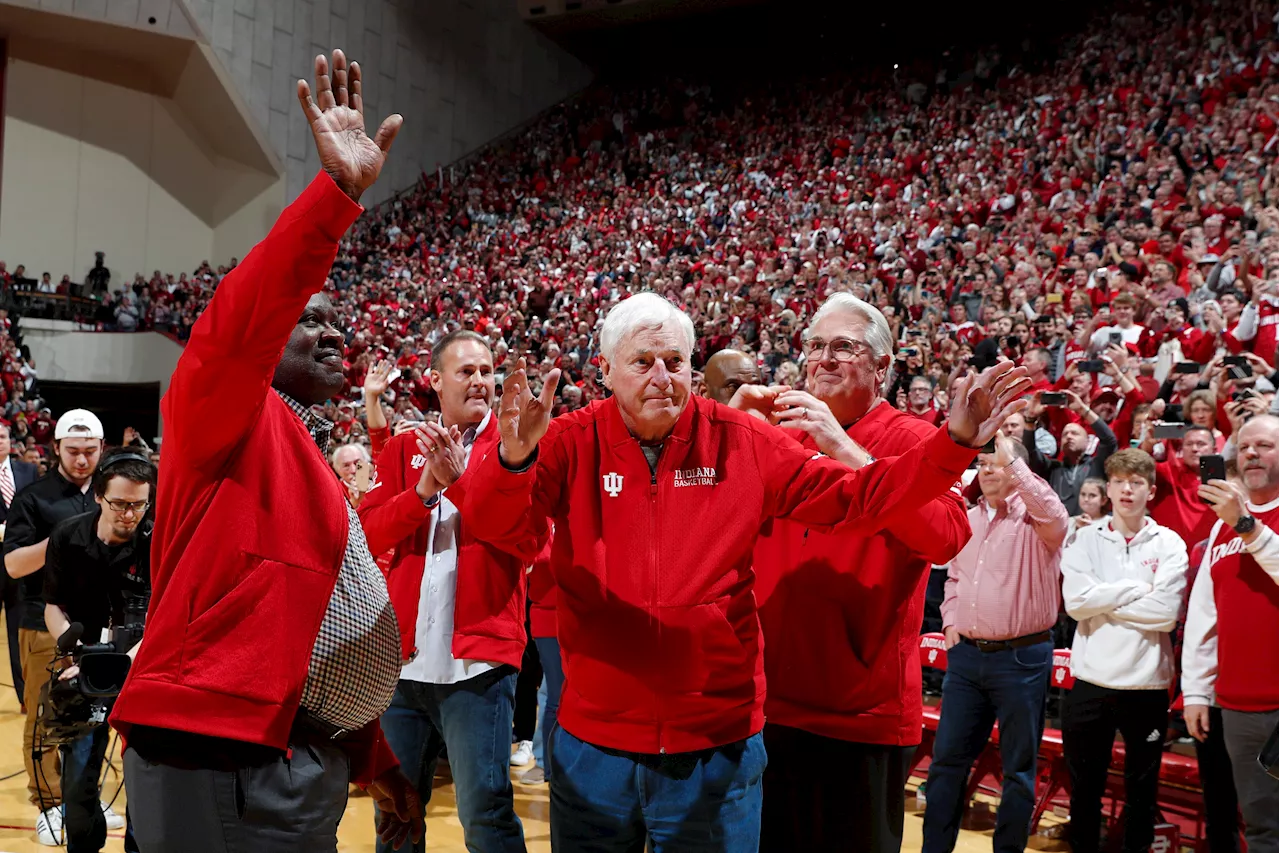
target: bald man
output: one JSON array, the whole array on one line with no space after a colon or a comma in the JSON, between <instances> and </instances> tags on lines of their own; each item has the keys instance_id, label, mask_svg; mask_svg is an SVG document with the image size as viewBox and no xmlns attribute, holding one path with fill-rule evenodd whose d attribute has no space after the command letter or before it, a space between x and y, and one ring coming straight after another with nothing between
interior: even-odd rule
<instances>
[{"instance_id":1,"label":"bald man","mask_svg":"<svg viewBox=\"0 0 1280 853\"><path fill-rule=\"evenodd\" d=\"M714 354L708 361L704 370L705 396L722 404L728 404L740 386L747 384L760 384L761 380L758 368L752 357L739 351L728 349L723 349Z\"/></svg>"}]
</instances>

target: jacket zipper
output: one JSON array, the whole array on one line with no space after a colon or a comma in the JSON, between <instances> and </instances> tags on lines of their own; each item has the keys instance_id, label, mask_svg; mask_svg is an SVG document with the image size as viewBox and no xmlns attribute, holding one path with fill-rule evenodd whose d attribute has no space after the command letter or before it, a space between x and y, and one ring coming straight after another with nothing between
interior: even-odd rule
<instances>
[{"instance_id":1,"label":"jacket zipper","mask_svg":"<svg viewBox=\"0 0 1280 853\"><path fill-rule=\"evenodd\" d=\"M651 580L651 612L656 611L658 594L658 561L656 545L657 541L657 513L658 481L657 474L664 454L660 451L658 459L651 469L650 487L649 528L649 545ZM660 754L665 754L666 750L663 741L662 713L658 691L654 690L655 717ZM657 619L658 647L662 645L661 619Z\"/></svg>"}]
</instances>

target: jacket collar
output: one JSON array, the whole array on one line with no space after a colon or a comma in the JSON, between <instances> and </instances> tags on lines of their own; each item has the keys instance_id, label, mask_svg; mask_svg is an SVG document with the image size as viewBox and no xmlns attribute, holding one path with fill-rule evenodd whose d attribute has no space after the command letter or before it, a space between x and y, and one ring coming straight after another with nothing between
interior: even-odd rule
<instances>
[{"instance_id":1,"label":"jacket collar","mask_svg":"<svg viewBox=\"0 0 1280 853\"><path fill-rule=\"evenodd\" d=\"M1112 522L1113 516L1108 516L1104 522L1097 523L1100 537L1117 544L1124 544L1125 538L1120 532L1114 529ZM1134 536L1130 543L1138 543L1154 537L1159 525L1147 515L1144 519L1143 526Z\"/></svg>"},{"instance_id":2,"label":"jacket collar","mask_svg":"<svg viewBox=\"0 0 1280 853\"><path fill-rule=\"evenodd\" d=\"M611 396L601 404L602 411L597 416L603 420L604 436L608 444L615 449L632 443L639 451L639 442L629 431L623 419L615 396ZM699 405L713 405L702 398L691 396L676 423L671 434L663 441L663 447L673 446L663 454L667 456L676 453L675 446L681 447L680 453L690 443L695 410Z\"/></svg>"}]
</instances>

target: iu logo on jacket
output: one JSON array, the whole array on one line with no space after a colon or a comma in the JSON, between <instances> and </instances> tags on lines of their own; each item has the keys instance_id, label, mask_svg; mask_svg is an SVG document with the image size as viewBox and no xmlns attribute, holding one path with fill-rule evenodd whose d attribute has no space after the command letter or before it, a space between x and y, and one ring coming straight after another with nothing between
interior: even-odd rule
<instances>
[{"instance_id":1,"label":"iu logo on jacket","mask_svg":"<svg viewBox=\"0 0 1280 853\"><path fill-rule=\"evenodd\" d=\"M615 472L610 472L603 475L602 480L603 487L606 493L611 497L616 497L619 495L623 485L623 476Z\"/></svg>"}]
</instances>

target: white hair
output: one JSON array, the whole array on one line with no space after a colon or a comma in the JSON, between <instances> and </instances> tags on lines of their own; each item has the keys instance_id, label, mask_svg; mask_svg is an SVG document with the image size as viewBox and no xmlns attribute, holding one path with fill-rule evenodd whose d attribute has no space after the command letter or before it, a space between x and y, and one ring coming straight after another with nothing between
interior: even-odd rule
<instances>
[{"instance_id":1,"label":"white hair","mask_svg":"<svg viewBox=\"0 0 1280 853\"><path fill-rule=\"evenodd\" d=\"M820 321L832 314L841 313L849 313L859 316L866 324L866 342L877 359L892 354L892 336L889 325L882 312L873 305L847 292L838 292L828 297L815 313L803 337L807 339L810 335L810 329Z\"/></svg>"},{"instance_id":2,"label":"white hair","mask_svg":"<svg viewBox=\"0 0 1280 853\"><path fill-rule=\"evenodd\" d=\"M368 450L364 445L353 442L352 443L344 444L337 447L331 452L330 459L331 465L337 466L338 455L341 451L347 448L354 448L359 451L362 461L367 462L371 462L371 458Z\"/></svg>"},{"instance_id":3,"label":"white hair","mask_svg":"<svg viewBox=\"0 0 1280 853\"><path fill-rule=\"evenodd\" d=\"M616 349L621 340L640 329L655 329L670 324L680 329L688 342L683 354L690 356L695 343L695 334L692 321L686 314L665 298L653 292L643 292L624 300L611 309L605 318L600 333L600 352L605 359L613 363Z\"/></svg>"}]
</instances>

